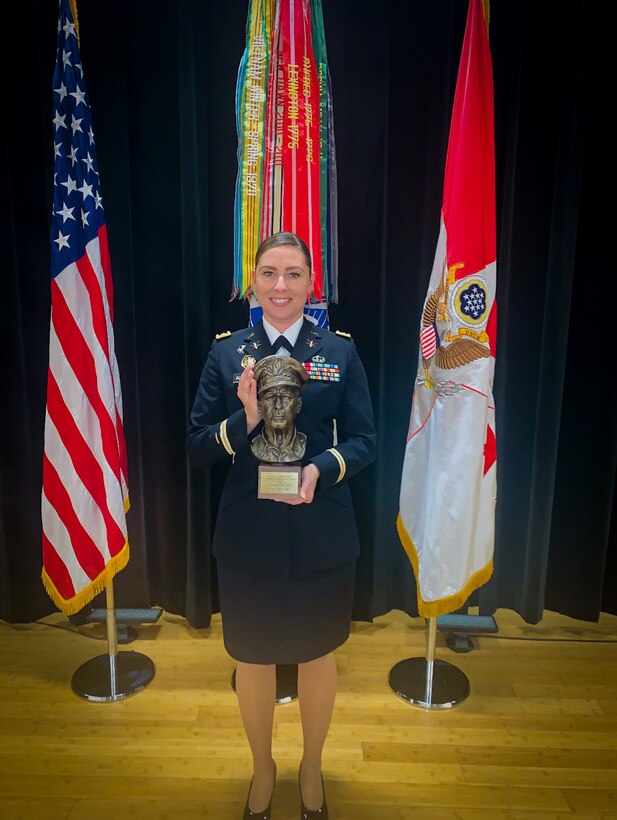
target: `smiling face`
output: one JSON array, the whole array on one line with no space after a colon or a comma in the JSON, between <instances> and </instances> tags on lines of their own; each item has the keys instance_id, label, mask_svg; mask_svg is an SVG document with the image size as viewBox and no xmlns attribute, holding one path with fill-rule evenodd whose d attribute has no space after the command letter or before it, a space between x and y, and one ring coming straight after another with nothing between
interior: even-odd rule
<instances>
[{"instance_id":1,"label":"smiling face","mask_svg":"<svg viewBox=\"0 0 617 820\"><path fill-rule=\"evenodd\" d=\"M300 249L292 245L279 245L266 250L260 257L252 276L253 291L260 303L266 320L282 333L302 316L308 295L312 290L314 275L309 269L305 257Z\"/></svg>"}]
</instances>

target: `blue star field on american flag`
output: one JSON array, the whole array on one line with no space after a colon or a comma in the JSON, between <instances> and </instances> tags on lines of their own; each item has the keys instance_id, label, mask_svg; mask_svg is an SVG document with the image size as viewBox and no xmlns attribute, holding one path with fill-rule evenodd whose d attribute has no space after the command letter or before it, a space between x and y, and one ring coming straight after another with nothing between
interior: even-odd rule
<instances>
[{"instance_id":1,"label":"blue star field on american flag","mask_svg":"<svg viewBox=\"0 0 617 820\"><path fill-rule=\"evenodd\" d=\"M81 63L76 29L67 0L60 0L56 63L53 82L54 116L53 120L54 140L54 182L51 239L51 274L53 278L67 266L84 255L85 245L96 236L98 230L105 222L92 124L92 116Z\"/></svg>"}]
</instances>

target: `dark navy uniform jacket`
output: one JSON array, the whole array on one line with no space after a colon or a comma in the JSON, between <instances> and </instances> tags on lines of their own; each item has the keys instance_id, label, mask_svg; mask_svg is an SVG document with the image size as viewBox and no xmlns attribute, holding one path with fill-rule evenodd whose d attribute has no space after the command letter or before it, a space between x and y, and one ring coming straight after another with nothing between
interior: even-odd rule
<instances>
[{"instance_id":1,"label":"dark navy uniform jacket","mask_svg":"<svg viewBox=\"0 0 617 820\"><path fill-rule=\"evenodd\" d=\"M303 465L312 462L320 469L320 477L312 504L293 505L257 498L258 460L250 449L250 441L263 430L262 422L247 436L245 409L237 395L237 382L243 370L241 360L250 354L256 361L274 353L262 323L214 341L206 361L191 413L188 437L188 451L191 465L202 468L227 458L233 461L221 497L214 537L213 552L219 562L248 571L282 576L301 574L345 563L358 555L360 547L347 479L374 460L376 453L376 437L373 414L365 372L352 339L315 327L305 318L291 355L302 363L313 363L313 371L331 364L338 367L339 381L309 378L302 393L302 407L295 419L296 428L308 437Z\"/></svg>"}]
</instances>

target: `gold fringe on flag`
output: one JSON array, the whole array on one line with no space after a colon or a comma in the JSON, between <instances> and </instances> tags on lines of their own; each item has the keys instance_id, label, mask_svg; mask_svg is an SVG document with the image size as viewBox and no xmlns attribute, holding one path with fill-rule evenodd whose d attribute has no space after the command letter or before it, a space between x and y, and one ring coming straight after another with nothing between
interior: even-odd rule
<instances>
[{"instance_id":1,"label":"gold fringe on flag","mask_svg":"<svg viewBox=\"0 0 617 820\"><path fill-rule=\"evenodd\" d=\"M70 599L64 599L60 594L44 569L41 574L42 582L46 591L58 609L66 615L72 615L78 612L97 595L104 590L116 574L126 566L129 559L129 546L127 542L122 550L109 561L105 568L91 583Z\"/></svg>"}]
</instances>

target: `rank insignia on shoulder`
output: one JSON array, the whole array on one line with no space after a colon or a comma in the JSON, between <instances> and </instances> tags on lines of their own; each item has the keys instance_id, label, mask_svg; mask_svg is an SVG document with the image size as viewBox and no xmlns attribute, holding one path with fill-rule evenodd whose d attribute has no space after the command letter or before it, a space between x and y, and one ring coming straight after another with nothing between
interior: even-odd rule
<instances>
[{"instance_id":1,"label":"rank insignia on shoulder","mask_svg":"<svg viewBox=\"0 0 617 820\"><path fill-rule=\"evenodd\" d=\"M312 361L303 363L304 368L305 368L310 379L322 381L340 382L340 375L339 366L335 364L329 364L322 361L317 363L316 359L322 357L314 357Z\"/></svg>"},{"instance_id":2,"label":"rank insignia on shoulder","mask_svg":"<svg viewBox=\"0 0 617 820\"><path fill-rule=\"evenodd\" d=\"M348 339L352 339L351 334L338 330L337 331L336 329L335 334L345 338Z\"/></svg>"},{"instance_id":3,"label":"rank insignia on shoulder","mask_svg":"<svg viewBox=\"0 0 617 820\"><path fill-rule=\"evenodd\" d=\"M232 335L231 331L227 330L227 331L220 333L216 334L215 337L216 340L219 341Z\"/></svg>"}]
</instances>

